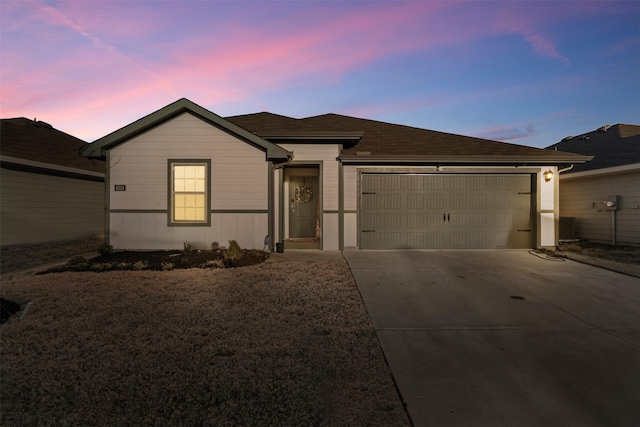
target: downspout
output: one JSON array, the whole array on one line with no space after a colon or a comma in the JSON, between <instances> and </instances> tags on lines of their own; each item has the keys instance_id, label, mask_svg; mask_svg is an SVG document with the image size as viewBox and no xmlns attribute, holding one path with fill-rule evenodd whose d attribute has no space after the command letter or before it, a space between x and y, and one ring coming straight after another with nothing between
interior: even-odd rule
<instances>
[{"instance_id":1,"label":"downspout","mask_svg":"<svg viewBox=\"0 0 640 427\"><path fill-rule=\"evenodd\" d=\"M110 232L110 186L111 153L108 149L105 154L106 159L105 162L105 185L104 189L105 193L104 196L104 234L105 232L104 240L107 245L111 245Z\"/></svg>"},{"instance_id":2,"label":"downspout","mask_svg":"<svg viewBox=\"0 0 640 427\"><path fill-rule=\"evenodd\" d=\"M572 164L568 167L563 169L558 170L558 175L562 174L561 173L569 171L573 169L574 168L574 164Z\"/></svg>"},{"instance_id":3,"label":"downspout","mask_svg":"<svg viewBox=\"0 0 640 427\"><path fill-rule=\"evenodd\" d=\"M612 245L616 247L617 241L616 237L617 231L616 211L616 209L611 211L612 219Z\"/></svg>"},{"instance_id":4,"label":"downspout","mask_svg":"<svg viewBox=\"0 0 640 427\"><path fill-rule=\"evenodd\" d=\"M275 219L274 202L275 195L274 186L274 181L275 167L272 161L268 161L268 169L269 171L267 183L268 189L268 224L267 237L265 242L265 246L269 246L268 247L269 252L273 252L274 244L274 223Z\"/></svg>"}]
</instances>

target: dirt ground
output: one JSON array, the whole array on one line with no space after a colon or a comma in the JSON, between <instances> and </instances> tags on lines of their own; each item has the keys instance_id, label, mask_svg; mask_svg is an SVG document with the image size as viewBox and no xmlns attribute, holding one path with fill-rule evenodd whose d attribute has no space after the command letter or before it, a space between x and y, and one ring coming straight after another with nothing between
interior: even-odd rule
<instances>
[{"instance_id":1,"label":"dirt ground","mask_svg":"<svg viewBox=\"0 0 640 427\"><path fill-rule=\"evenodd\" d=\"M583 241L561 243L553 254L576 261L592 265L636 277L640 277L640 246L613 246L600 243Z\"/></svg>"},{"instance_id":2,"label":"dirt ground","mask_svg":"<svg viewBox=\"0 0 640 427\"><path fill-rule=\"evenodd\" d=\"M0 395L0 425L169 425L262 426L266 425L401 426L410 425L378 341L346 262L330 260L316 262L283 260L239 268L154 271L68 272L2 279L0 296L15 301L30 301L32 305L22 320L15 318L0 326L0 376L3 385Z\"/></svg>"}]
</instances>

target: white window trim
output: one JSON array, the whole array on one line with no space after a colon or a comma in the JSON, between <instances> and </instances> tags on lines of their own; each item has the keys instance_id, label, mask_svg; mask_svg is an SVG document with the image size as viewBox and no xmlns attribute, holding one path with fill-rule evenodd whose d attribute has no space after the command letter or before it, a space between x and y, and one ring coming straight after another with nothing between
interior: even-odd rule
<instances>
[{"instance_id":1,"label":"white window trim","mask_svg":"<svg viewBox=\"0 0 640 427\"><path fill-rule=\"evenodd\" d=\"M211 159L168 159L168 226L211 226L211 210L210 206L211 194ZM206 177L205 186L205 221L176 221L174 218L174 166L205 166L205 173Z\"/></svg>"}]
</instances>

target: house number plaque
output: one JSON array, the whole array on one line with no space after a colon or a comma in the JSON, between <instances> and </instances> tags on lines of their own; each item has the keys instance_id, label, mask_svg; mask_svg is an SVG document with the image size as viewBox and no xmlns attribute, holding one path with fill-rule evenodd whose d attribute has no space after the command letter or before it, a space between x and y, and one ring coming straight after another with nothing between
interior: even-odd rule
<instances>
[{"instance_id":1,"label":"house number plaque","mask_svg":"<svg viewBox=\"0 0 640 427\"><path fill-rule=\"evenodd\" d=\"M114 191L126 191L126 185L114 185Z\"/></svg>"}]
</instances>

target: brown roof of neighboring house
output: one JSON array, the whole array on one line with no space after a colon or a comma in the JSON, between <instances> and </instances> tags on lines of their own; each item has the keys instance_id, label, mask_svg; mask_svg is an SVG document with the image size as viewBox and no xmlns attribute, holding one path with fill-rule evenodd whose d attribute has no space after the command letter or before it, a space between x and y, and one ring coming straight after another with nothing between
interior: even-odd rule
<instances>
[{"instance_id":1,"label":"brown roof of neighboring house","mask_svg":"<svg viewBox=\"0 0 640 427\"><path fill-rule=\"evenodd\" d=\"M611 126L604 126L592 131L578 136L565 138L561 141L547 148L555 149L593 156L593 160L586 164L575 165L570 173L579 172L640 163L640 125L618 124Z\"/></svg>"},{"instance_id":2,"label":"brown roof of neighboring house","mask_svg":"<svg viewBox=\"0 0 640 427\"><path fill-rule=\"evenodd\" d=\"M589 158L578 154L549 150L429 130L408 126L335 114L328 114L299 119L267 113L257 113L248 115L231 117L227 119L246 129L272 141L279 142L278 134L312 133L317 132L333 133L337 135L341 133L359 136L357 143L346 145L341 156L344 161L384 163L395 162L472 163L510 163L514 164L584 162Z\"/></svg>"},{"instance_id":3,"label":"brown roof of neighboring house","mask_svg":"<svg viewBox=\"0 0 640 427\"><path fill-rule=\"evenodd\" d=\"M36 121L25 118L0 119L0 155L39 162L96 172L105 173L105 162L88 159L80 154L80 148L87 146L86 142L54 128L50 125L41 121Z\"/></svg>"}]
</instances>

